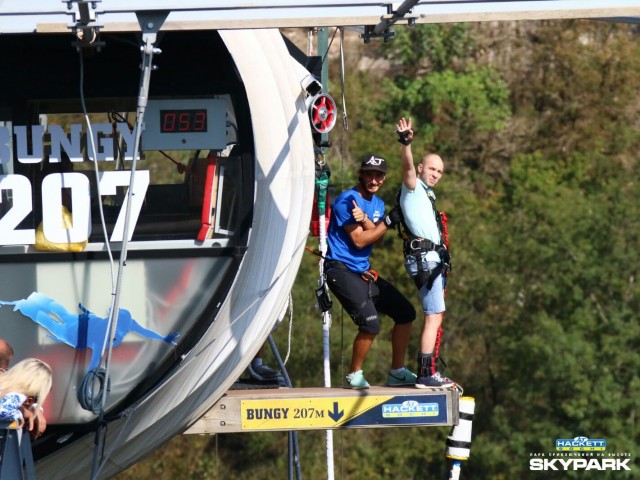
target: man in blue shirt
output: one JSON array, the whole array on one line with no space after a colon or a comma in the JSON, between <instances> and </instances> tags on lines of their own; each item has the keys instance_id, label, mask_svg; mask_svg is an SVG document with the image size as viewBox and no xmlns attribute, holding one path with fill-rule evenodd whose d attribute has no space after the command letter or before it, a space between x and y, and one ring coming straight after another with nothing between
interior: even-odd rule
<instances>
[{"instance_id":1,"label":"man in blue shirt","mask_svg":"<svg viewBox=\"0 0 640 480\"><path fill-rule=\"evenodd\" d=\"M400 205L404 219L404 225L409 236L404 247L406 269L415 282L421 297L424 315L418 358L418 378L416 386L420 388L437 387L455 387L456 383L441 374L438 370L438 351L436 344L445 309L444 292L446 281L446 274L450 258L444 242L441 222L435 206L435 195L433 188L443 175L444 168L442 159L436 154L426 154L416 168L414 165L411 144L413 133L411 119L402 118L397 125L396 132L402 145L401 150L401 158L403 170L403 182L400 198Z\"/></svg>"},{"instance_id":2,"label":"man in blue shirt","mask_svg":"<svg viewBox=\"0 0 640 480\"><path fill-rule=\"evenodd\" d=\"M401 220L398 209L393 209L384 216L384 201L375 195L383 184L387 173L387 163L383 158L373 155L368 155L362 160L358 185L344 192L335 200L327 233L328 249L325 265L328 286L358 327L358 333L354 341L349 373L346 377L345 388L362 389L370 388L362 370L364 361L380 328L379 312L389 315L395 322L392 335L392 363L387 378L387 386L400 386L415 385L416 375L405 368L404 364L412 326L416 313L410 302L390 283L371 270L369 259L373 246L381 241L384 234Z\"/></svg>"}]
</instances>

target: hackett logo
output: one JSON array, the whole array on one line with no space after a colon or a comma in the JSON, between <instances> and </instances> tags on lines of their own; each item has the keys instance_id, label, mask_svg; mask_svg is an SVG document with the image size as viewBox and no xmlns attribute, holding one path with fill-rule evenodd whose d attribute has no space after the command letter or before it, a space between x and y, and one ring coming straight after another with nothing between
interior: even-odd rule
<instances>
[{"instance_id":1,"label":"hackett logo","mask_svg":"<svg viewBox=\"0 0 640 480\"><path fill-rule=\"evenodd\" d=\"M572 439L556 439L555 445L557 451L606 451L606 440L602 439L590 439L585 436L579 436Z\"/></svg>"}]
</instances>

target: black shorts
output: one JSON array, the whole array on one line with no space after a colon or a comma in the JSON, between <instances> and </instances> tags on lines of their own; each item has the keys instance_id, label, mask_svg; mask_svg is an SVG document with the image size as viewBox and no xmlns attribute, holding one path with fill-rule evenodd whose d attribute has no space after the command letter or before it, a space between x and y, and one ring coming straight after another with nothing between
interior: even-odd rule
<instances>
[{"instance_id":1,"label":"black shorts","mask_svg":"<svg viewBox=\"0 0 640 480\"><path fill-rule=\"evenodd\" d=\"M371 283L363 279L360 274L355 273L343 267L339 268L331 268L332 261L326 267L327 285L350 316L361 332L373 334L378 334L380 330L379 312L390 316L396 324L405 324L414 321L416 317L416 312L413 306L391 283L380 277L375 282Z\"/></svg>"}]
</instances>

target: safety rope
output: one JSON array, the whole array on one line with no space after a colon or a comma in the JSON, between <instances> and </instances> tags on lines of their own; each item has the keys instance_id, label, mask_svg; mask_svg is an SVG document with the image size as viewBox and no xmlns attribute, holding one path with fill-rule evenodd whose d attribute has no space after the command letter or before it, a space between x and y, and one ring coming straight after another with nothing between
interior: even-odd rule
<instances>
[{"instance_id":1,"label":"safety rope","mask_svg":"<svg viewBox=\"0 0 640 480\"><path fill-rule=\"evenodd\" d=\"M348 132L348 121L346 101L345 84L345 78L344 55L344 28L340 26L340 78L341 84L342 104L343 112L342 116L343 124L343 129Z\"/></svg>"},{"instance_id":2,"label":"safety rope","mask_svg":"<svg viewBox=\"0 0 640 480\"><path fill-rule=\"evenodd\" d=\"M97 158L97 154L91 122L86 105L84 90L84 70L83 51L79 49L80 73L80 82L79 95L86 125L87 125L87 134L91 148L91 160L94 166L94 171L96 182L98 197L101 198L102 196L100 184L100 170ZM106 224L102 202L98 202L98 207L100 215L103 235L106 249L110 260L112 285L112 291L115 287L115 277L113 257Z\"/></svg>"},{"instance_id":3,"label":"safety rope","mask_svg":"<svg viewBox=\"0 0 640 480\"><path fill-rule=\"evenodd\" d=\"M448 224L447 226L448 219L446 214L443 210L440 214L442 229L442 235L447 251L449 248L449 239ZM440 358L439 354L443 332L442 326L440 326L438 330L435 344L434 349L434 356L440 360L446 367L446 363ZM443 293L444 298L446 296L446 286ZM444 319L444 312L443 317Z\"/></svg>"},{"instance_id":4,"label":"safety rope","mask_svg":"<svg viewBox=\"0 0 640 480\"><path fill-rule=\"evenodd\" d=\"M319 245L320 259L318 265L319 270L318 289L316 293L319 300L318 305L322 312L323 348L323 360L324 388L331 388L330 349L330 337L331 317L330 310L331 305L328 295L324 267L324 258L327 251L326 234L327 230L326 217L329 178L331 173L325 161L324 156L320 148L316 148L316 171L315 194L319 228ZM333 430L326 430L326 439L327 479L333 480L334 476L333 453ZM325 301L321 302L322 297Z\"/></svg>"},{"instance_id":5,"label":"safety rope","mask_svg":"<svg viewBox=\"0 0 640 480\"><path fill-rule=\"evenodd\" d=\"M286 365L290 356L292 343L292 338L293 316L293 298L291 292L289 294L289 302L288 300L289 308L289 327L288 331L287 350L283 364Z\"/></svg>"},{"instance_id":6,"label":"safety rope","mask_svg":"<svg viewBox=\"0 0 640 480\"><path fill-rule=\"evenodd\" d=\"M313 52L313 44L314 30L313 28L309 28L307 34L307 55L308 57L312 56Z\"/></svg>"}]
</instances>

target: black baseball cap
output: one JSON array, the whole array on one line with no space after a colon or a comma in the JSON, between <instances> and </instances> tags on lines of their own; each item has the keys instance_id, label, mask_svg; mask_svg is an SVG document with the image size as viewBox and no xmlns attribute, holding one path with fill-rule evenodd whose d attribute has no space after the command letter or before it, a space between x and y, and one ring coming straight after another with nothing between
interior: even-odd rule
<instances>
[{"instance_id":1,"label":"black baseball cap","mask_svg":"<svg viewBox=\"0 0 640 480\"><path fill-rule=\"evenodd\" d=\"M367 155L362 159L360 171L378 171L387 174L387 163L385 159L381 157L373 155Z\"/></svg>"}]
</instances>

